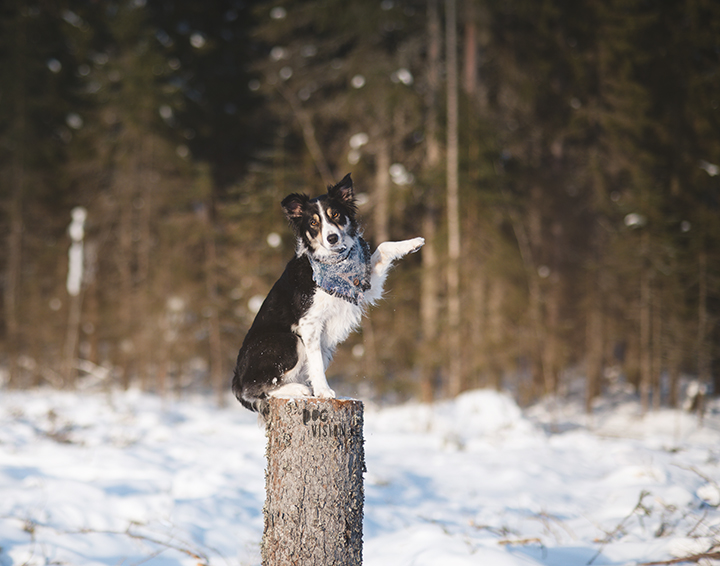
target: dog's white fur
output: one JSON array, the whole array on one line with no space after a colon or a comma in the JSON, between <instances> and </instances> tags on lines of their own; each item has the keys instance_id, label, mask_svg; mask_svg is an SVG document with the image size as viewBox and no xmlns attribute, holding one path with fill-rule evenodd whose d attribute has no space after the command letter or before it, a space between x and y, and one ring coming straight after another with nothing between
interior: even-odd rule
<instances>
[{"instance_id":1,"label":"dog's white fur","mask_svg":"<svg viewBox=\"0 0 720 566\"><path fill-rule=\"evenodd\" d=\"M385 242L379 245L371 258L371 285L361 304L355 305L341 298L331 295L318 287L312 306L293 329L302 339L298 344L298 354L299 360L295 368L285 375L285 384L269 392L269 396L280 397L314 396L324 398L335 398L335 393L328 385L325 373L338 344L345 340L352 331L358 327L366 307L373 305L382 297L384 284L393 261L417 250L424 245L424 238L419 237L408 240L393 242ZM312 391L304 383L310 383Z\"/></svg>"}]
</instances>

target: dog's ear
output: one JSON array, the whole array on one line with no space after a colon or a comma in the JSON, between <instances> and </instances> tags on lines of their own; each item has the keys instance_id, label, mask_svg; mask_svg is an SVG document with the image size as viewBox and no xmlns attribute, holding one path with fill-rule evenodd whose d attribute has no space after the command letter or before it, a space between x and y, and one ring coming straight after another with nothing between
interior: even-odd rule
<instances>
[{"instance_id":1,"label":"dog's ear","mask_svg":"<svg viewBox=\"0 0 720 566\"><path fill-rule=\"evenodd\" d=\"M301 217L305 206L309 202L309 197L304 194L293 193L284 198L281 204L288 220L292 221Z\"/></svg>"},{"instance_id":2,"label":"dog's ear","mask_svg":"<svg viewBox=\"0 0 720 566\"><path fill-rule=\"evenodd\" d=\"M342 180L335 185L328 187L328 195L345 203L350 206L354 206L354 194L353 185L350 172Z\"/></svg>"}]
</instances>

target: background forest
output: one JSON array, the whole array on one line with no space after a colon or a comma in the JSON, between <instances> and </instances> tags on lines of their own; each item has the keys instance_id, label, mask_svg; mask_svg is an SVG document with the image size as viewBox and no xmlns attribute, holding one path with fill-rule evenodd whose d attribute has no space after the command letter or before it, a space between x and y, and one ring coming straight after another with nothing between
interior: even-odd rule
<instances>
[{"instance_id":1,"label":"background forest","mask_svg":"<svg viewBox=\"0 0 720 566\"><path fill-rule=\"evenodd\" d=\"M47 384L64 388L95 381L158 391L213 389L221 401L227 392L237 350L263 298L295 249L278 202L289 192L315 193L352 171L369 242L423 235L428 244L391 273L386 299L339 351L329 371L338 392L388 399L449 397L476 386L510 389L522 405L549 394L567 395L582 383L587 407L614 383L634 388L646 409L676 402L685 377L720 392L720 3L710 0L410 0L176 1L6 0L0 8L0 261L3 294L0 363L4 386L23 388Z\"/></svg>"}]
</instances>

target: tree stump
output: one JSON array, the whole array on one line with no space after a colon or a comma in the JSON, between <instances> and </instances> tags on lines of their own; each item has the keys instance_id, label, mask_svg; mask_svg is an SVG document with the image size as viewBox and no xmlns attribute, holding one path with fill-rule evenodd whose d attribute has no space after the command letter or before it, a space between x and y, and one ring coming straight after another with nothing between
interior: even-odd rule
<instances>
[{"instance_id":1,"label":"tree stump","mask_svg":"<svg viewBox=\"0 0 720 566\"><path fill-rule=\"evenodd\" d=\"M363 475L365 469L363 439L363 403L356 400L305 398L284 399L270 398L266 432L267 440L266 500L264 510L264 532L262 544L262 566L360 566L362 562L362 529L364 496Z\"/></svg>"}]
</instances>

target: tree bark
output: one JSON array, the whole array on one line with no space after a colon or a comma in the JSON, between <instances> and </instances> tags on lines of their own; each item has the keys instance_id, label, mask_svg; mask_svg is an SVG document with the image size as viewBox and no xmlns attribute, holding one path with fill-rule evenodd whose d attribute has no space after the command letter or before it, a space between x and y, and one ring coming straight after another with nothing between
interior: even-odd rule
<instances>
[{"instance_id":1,"label":"tree bark","mask_svg":"<svg viewBox=\"0 0 720 566\"><path fill-rule=\"evenodd\" d=\"M362 562L363 474L365 470L363 440L363 404L356 400L305 398L286 399L270 398L266 432L267 440L266 501L264 509L265 524L262 547L262 566L306 565L325 566L360 566Z\"/></svg>"}]
</instances>

